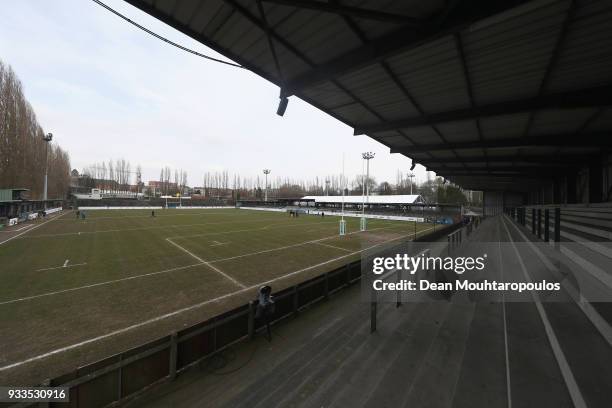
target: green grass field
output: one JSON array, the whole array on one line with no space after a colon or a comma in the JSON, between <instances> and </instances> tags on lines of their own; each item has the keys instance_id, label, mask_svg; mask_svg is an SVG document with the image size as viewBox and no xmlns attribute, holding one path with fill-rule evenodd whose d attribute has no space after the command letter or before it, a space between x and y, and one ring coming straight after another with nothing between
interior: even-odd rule
<instances>
[{"instance_id":1,"label":"green grass field","mask_svg":"<svg viewBox=\"0 0 612 408\"><path fill-rule=\"evenodd\" d=\"M285 213L228 209L188 210L157 210L154 219L148 210L106 210L88 211L86 220L76 219L74 212L66 212L47 221L40 221L21 235L13 237L9 231L0 234L0 355L0 383L13 385L37 382L200 321L254 298L258 287L267 282L276 291L357 259L363 249L414 235L414 222L369 220L367 232L359 232L359 218L347 218L347 236L338 236L338 217L305 215L292 219ZM417 224L417 231L423 234L433 227L429 224Z\"/></svg>"}]
</instances>

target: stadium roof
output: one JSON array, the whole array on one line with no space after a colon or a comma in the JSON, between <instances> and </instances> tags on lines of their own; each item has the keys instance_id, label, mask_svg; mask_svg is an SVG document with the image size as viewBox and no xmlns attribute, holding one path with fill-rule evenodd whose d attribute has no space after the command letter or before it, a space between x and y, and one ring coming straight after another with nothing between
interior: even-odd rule
<instances>
[{"instance_id":1,"label":"stadium roof","mask_svg":"<svg viewBox=\"0 0 612 408\"><path fill-rule=\"evenodd\" d=\"M421 195L371 195L367 198L368 204L421 204L426 203ZM362 204L365 198L361 195L348 195L346 196L306 196L301 199L306 200L313 200L317 203L341 203L343 202L347 204Z\"/></svg>"},{"instance_id":2,"label":"stadium roof","mask_svg":"<svg viewBox=\"0 0 612 408\"><path fill-rule=\"evenodd\" d=\"M282 96L295 95L352 127L356 135L366 134L465 188L526 191L574 171L612 146L612 109L612 2L606 0L489 1L351 0L335 1L289 0L125 0L233 60L280 87Z\"/></svg>"}]
</instances>

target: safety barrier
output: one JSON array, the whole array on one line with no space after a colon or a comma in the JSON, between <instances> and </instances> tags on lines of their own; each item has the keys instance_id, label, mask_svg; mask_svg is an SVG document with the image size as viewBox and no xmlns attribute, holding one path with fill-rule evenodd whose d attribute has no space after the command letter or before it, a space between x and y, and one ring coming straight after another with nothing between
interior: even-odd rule
<instances>
[{"instance_id":1,"label":"safety barrier","mask_svg":"<svg viewBox=\"0 0 612 408\"><path fill-rule=\"evenodd\" d=\"M463 243L464 237L470 236L473 232L480 224L480 217L474 217L471 222L451 233L447 235L447 247L449 255L458 247Z\"/></svg>"}]
</instances>

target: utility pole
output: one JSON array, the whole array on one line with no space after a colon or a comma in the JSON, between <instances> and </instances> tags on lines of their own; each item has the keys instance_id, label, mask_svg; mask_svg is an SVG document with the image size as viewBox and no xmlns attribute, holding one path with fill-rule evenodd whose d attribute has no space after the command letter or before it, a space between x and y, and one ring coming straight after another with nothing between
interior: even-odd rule
<instances>
[{"instance_id":1,"label":"utility pole","mask_svg":"<svg viewBox=\"0 0 612 408\"><path fill-rule=\"evenodd\" d=\"M45 144L45 163L44 186L43 195L44 205L45 210L47 206L46 200L47 202L48 197L47 192L48 194L48 146L51 141L52 141L53 135L52 133L49 133L45 135L44 134L43 139L46 143Z\"/></svg>"},{"instance_id":2,"label":"utility pole","mask_svg":"<svg viewBox=\"0 0 612 408\"><path fill-rule=\"evenodd\" d=\"M371 152L362 153L362 159L366 161L366 169L367 167L365 179L362 184L362 216L360 224L360 230L365 232L367 228L367 224L365 216L365 204L369 204L369 161L375 157L375 153ZM363 196L365 193L365 199L366 203L363 203Z\"/></svg>"},{"instance_id":3,"label":"utility pole","mask_svg":"<svg viewBox=\"0 0 612 408\"><path fill-rule=\"evenodd\" d=\"M270 169L264 169L263 172L265 176L265 197L264 201L267 202L268 200L268 185L267 178L269 173L270 175L271 171Z\"/></svg>"}]
</instances>

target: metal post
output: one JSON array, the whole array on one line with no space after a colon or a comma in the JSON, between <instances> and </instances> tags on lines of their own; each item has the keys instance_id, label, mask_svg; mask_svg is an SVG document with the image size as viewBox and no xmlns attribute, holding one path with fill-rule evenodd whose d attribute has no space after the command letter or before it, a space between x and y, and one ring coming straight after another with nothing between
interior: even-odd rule
<instances>
[{"instance_id":1,"label":"metal post","mask_svg":"<svg viewBox=\"0 0 612 408\"><path fill-rule=\"evenodd\" d=\"M254 338L255 328L255 306L254 301L249 301L248 318L248 335L249 339L253 339Z\"/></svg>"},{"instance_id":2,"label":"metal post","mask_svg":"<svg viewBox=\"0 0 612 408\"><path fill-rule=\"evenodd\" d=\"M372 295L371 293L372 298L371 303L371 323L370 334L376 331L377 308L377 295L376 291L372 288Z\"/></svg>"},{"instance_id":3,"label":"metal post","mask_svg":"<svg viewBox=\"0 0 612 408\"><path fill-rule=\"evenodd\" d=\"M38 408L49 408L50 406L50 402L48 401L44 401L46 402L40 402L38 406L40 407ZM50 379L46 379L42 382L41 386L44 387L50 387L51 385L51 381Z\"/></svg>"},{"instance_id":4,"label":"metal post","mask_svg":"<svg viewBox=\"0 0 612 408\"><path fill-rule=\"evenodd\" d=\"M177 363L177 333L172 331L170 338L170 344L169 377L170 379L174 379L176 377Z\"/></svg>"},{"instance_id":5,"label":"metal post","mask_svg":"<svg viewBox=\"0 0 612 408\"><path fill-rule=\"evenodd\" d=\"M348 286L350 283L350 264L346 264L346 285Z\"/></svg>"},{"instance_id":6,"label":"metal post","mask_svg":"<svg viewBox=\"0 0 612 408\"><path fill-rule=\"evenodd\" d=\"M324 297L326 300L329 296L329 273L325 273L324 276Z\"/></svg>"},{"instance_id":7,"label":"metal post","mask_svg":"<svg viewBox=\"0 0 612 408\"><path fill-rule=\"evenodd\" d=\"M396 308L401 306L402 305L401 296L402 291L398 290L396 290L397 295L396 304ZM401 281L401 277L402 269L399 269L396 274L396 282L399 284Z\"/></svg>"},{"instance_id":8,"label":"metal post","mask_svg":"<svg viewBox=\"0 0 612 408\"><path fill-rule=\"evenodd\" d=\"M43 195L44 205L45 210L46 208L46 202L48 198L47 189L48 191L48 146L51 141L52 141L53 135L49 133L45 135L44 134L43 139L45 143L45 165L44 186Z\"/></svg>"},{"instance_id":9,"label":"metal post","mask_svg":"<svg viewBox=\"0 0 612 408\"><path fill-rule=\"evenodd\" d=\"M554 232L554 239L555 243L559 243L560 241L560 228L561 214L560 209L558 206L555 210Z\"/></svg>"},{"instance_id":10,"label":"metal post","mask_svg":"<svg viewBox=\"0 0 612 408\"><path fill-rule=\"evenodd\" d=\"M298 287L297 285L293 287L293 310L294 314L297 314L298 312L299 302L298 293Z\"/></svg>"},{"instance_id":11,"label":"metal post","mask_svg":"<svg viewBox=\"0 0 612 408\"><path fill-rule=\"evenodd\" d=\"M45 157L46 155L45 161L46 159L45 166L44 187L43 195L44 205L46 209L46 202L48 198L48 142L44 144L46 148L45 151Z\"/></svg>"},{"instance_id":12,"label":"metal post","mask_svg":"<svg viewBox=\"0 0 612 408\"><path fill-rule=\"evenodd\" d=\"M117 401L121 401L123 394L123 366L118 367L117 384ZM120 363L123 359L123 355L121 353L119 356Z\"/></svg>"},{"instance_id":13,"label":"metal post","mask_svg":"<svg viewBox=\"0 0 612 408\"><path fill-rule=\"evenodd\" d=\"M544 240L545 242L549 242L550 230L549 232L550 224L550 218L549 209L545 209L544 214Z\"/></svg>"}]
</instances>

